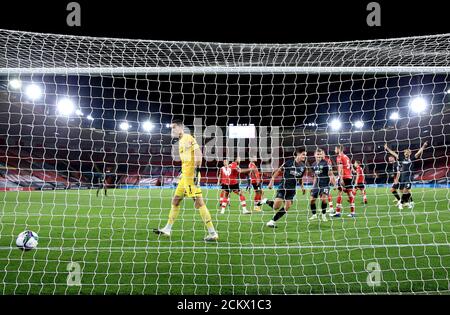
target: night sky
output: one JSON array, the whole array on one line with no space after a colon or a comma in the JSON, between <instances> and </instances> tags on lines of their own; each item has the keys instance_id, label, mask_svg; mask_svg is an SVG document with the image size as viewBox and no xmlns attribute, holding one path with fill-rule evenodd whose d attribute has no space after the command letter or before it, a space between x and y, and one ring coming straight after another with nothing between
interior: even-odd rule
<instances>
[{"instance_id":1,"label":"night sky","mask_svg":"<svg viewBox=\"0 0 450 315\"><path fill-rule=\"evenodd\" d=\"M31 31L94 36L162 40L172 40L261 43L308 42L354 40L385 38L446 33L450 31L447 11L440 0L429 0L425 3L402 0L391 1L383 0L376 1L381 5L381 27L368 27L366 21L368 0L338 1L293 1L281 0L274 2L268 2L252 0L206 1L143 1L139 0L117 1L95 0L97 1L78 0L82 8L81 27L69 27L66 23L66 4L72 1L60 1L44 0L38 1L25 0L21 1L3 1L0 16L0 28Z\"/></svg>"}]
</instances>

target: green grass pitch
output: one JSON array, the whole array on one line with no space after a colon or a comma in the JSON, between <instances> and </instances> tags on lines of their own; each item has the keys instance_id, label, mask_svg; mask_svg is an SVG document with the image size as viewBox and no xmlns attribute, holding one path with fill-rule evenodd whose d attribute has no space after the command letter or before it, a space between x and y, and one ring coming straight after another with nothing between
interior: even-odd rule
<instances>
[{"instance_id":1,"label":"green grass pitch","mask_svg":"<svg viewBox=\"0 0 450 315\"><path fill-rule=\"evenodd\" d=\"M393 197L386 188L368 188L369 205L363 206L359 192L357 198L357 219L345 217L325 222L308 222L308 195L297 194L297 199L286 217L282 218L277 229L270 229L264 226L274 213L267 206L261 214L241 215L237 196L233 195L231 208L222 216L218 210L218 190L202 189L220 237L219 241L213 244L204 242L205 228L191 200L186 200L170 239L155 236L151 229L166 224L173 189L109 190L109 196L96 198L95 190L30 192L0 192L0 294L225 294L416 293L449 293L450 249L450 224L449 189L413 188L414 209L397 210L392 201ZM37 250L23 252L15 247L15 237L26 228L39 233L39 245ZM81 286L67 286L67 265L71 262L79 263L82 271ZM367 283L369 263L378 263L381 270L380 286L372 286ZM270 198L275 193L266 189L264 194Z\"/></svg>"}]
</instances>

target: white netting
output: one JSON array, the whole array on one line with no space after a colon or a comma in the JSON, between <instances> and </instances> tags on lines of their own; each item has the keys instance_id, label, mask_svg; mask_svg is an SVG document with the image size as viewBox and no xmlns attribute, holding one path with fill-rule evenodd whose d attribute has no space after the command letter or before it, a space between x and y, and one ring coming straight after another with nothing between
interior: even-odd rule
<instances>
[{"instance_id":1,"label":"white netting","mask_svg":"<svg viewBox=\"0 0 450 315\"><path fill-rule=\"evenodd\" d=\"M0 30L0 266L1 292L20 294L98 294L121 293L171 294L352 293L414 293L447 292L450 261L448 182L449 175L450 93L450 35L353 42L292 44L238 44L150 41L81 37ZM365 173L368 204L364 205L360 189L356 196L356 218L341 217L309 222L310 212L309 191L313 176L310 168L303 179L308 194L298 191L288 214L279 220L277 230L265 226L275 212L264 204L262 213L254 212L254 190L246 191L245 175L241 175L241 187L249 215L242 214L242 202L231 192L231 204L220 214L217 174L224 158L241 157L241 169L248 169L249 159L254 157L262 176L265 197L273 200L277 191L266 189L273 170L289 159L297 146L307 148L309 166L314 162L313 153L319 146L331 157L337 175L335 145L341 145L352 161L360 160ZM190 198L184 199L170 238L158 237L151 229L166 225L180 170L176 144L171 137L169 125L174 118L184 120L187 129L201 146L204 160L201 167L203 196L220 239L214 244L202 241L206 233L202 219ZM412 194L414 205L408 200L401 211L393 202L391 170L384 144L397 152L410 148L415 155L426 141L428 145L412 164ZM25 253L15 248L16 236L26 229L39 234L39 246ZM256 139L230 139L230 125L255 126ZM342 202L345 216L350 211L345 193ZM338 190L332 190L335 207Z\"/></svg>"}]
</instances>

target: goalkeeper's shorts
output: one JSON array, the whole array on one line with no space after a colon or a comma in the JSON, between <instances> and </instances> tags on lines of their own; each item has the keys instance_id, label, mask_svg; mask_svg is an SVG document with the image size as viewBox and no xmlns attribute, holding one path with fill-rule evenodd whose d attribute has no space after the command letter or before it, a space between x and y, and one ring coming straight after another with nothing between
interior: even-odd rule
<instances>
[{"instance_id":1,"label":"goalkeeper's shorts","mask_svg":"<svg viewBox=\"0 0 450 315\"><path fill-rule=\"evenodd\" d=\"M194 182L193 178L189 178L189 179L185 178L182 176L177 186L175 193L176 196L181 197L187 197L192 198L201 197L202 193L201 188L195 185Z\"/></svg>"}]
</instances>

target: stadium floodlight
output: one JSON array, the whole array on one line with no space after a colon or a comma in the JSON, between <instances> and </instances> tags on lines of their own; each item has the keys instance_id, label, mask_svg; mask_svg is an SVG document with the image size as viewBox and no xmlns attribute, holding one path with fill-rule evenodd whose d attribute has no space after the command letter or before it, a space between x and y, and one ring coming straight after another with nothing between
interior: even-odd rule
<instances>
[{"instance_id":1,"label":"stadium floodlight","mask_svg":"<svg viewBox=\"0 0 450 315\"><path fill-rule=\"evenodd\" d=\"M170 123L166 123L165 127L168 128L170 128Z\"/></svg>"},{"instance_id":2,"label":"stadium floodlight","mask_svg":"<svg viewBox=\"0 0 450 315\"><path fill-rule=\"evenodd\" d=\"M57 112L61 115L65 116L69 116L73 114L75 111L75 106L72 100L68 98L64 98L60 100L59 100L57 104Z\"/></svg>"},{"instance_id":3,"label":"stadium floodlight","mask_svg":"<svg viewBox=\"0 0 450 315\"><path fill-rule=\"evenodd\" d=\"M392 112L389 117L390 120L398 120L400 117L398 112Z\"/></svg>"},{"instance_id":4,"label":"stadium floodlight","mask_svg":"<svg viewBox=\"0 0 450 315\"><path fill-rule=\"evenodd\" d=\"M9 86L13 89L17 90L21 88L22 86L22 81L18 79L13 79L9 81Z\"/></svg>"},{"instance_id":5,"label":"stadium floodlight","mask_svg":"<svg viewBox=\"0 0 450 315\"><path fill-rule=\"evenodd\" d=\"M356 128L361 129L363 128L364 124L365 123L361 120L359 120L355 122L354 125Z\"/></svg>"},{"instance_id":6,"label":"stadium floodlight","mask_svg":"<svg viewBox=\"0 0 450 315\"><path fill-rule=\"evenodd\" d=\"M144 131L148 131L147 132L152 130L154 126L152 122L148 121L145 121L142 126Z\"/></svg>"},{"instance_id":7,"label":"stadium floodlight","mask_svg":"<svg viewBox=\"0 0 450 315\"><path fill-rule=\"evenodd\" d=\"M83 112L79 109L78 108L75 112L75 114L79 116L83 116Z\"/></svg>"},{"instance_id":8,"label":"stadium floodlight","mask_svg":"<svg viewBox=\"0 0 450 315\"><path fill-rule=\"evenodd\" d=\"M341 129L342 125L341 121L338 119L334 119L329 123L329 127L330 126L332 130L337 131Z\"/></svg>"},{"instance_id":9,"label":"stadium floodlight","mask_svg":"<svg viewBox=\"0 0 450 315\"><path fill-rule=\"evenodd\" d=\"M120 129L124 131L126 131L131 127L129 123L125 122L122 122L119 126Z\"/></svg>"},{"instance_id":10,"label":"stadium floodlight","mask_svg":"<svg viewBox=\"0 0 450 315\"><path fill-rule=\"evenodd\" d=\"M95 119L92 117L93 116L89 114L86 118L89 120L93 121Z\"/></svg>"},{"instance_id":11,"label":"stadium floodlight","mask_svg":"<svg viewBox=\"0 0 450 315\"><path fill-rule=\"evenodd\" d=\"M40 98L42 95L42 88L35 84L31 84L27 86L25 92L28 98L32 100L36 100Z\"/></svg>"},{"instance_id":12,"label":"stadium floodlight","mask_svg":"<svg viewBox=\"0 0 450 315\"><path fill-rule=\"evenodd\" d=\"M450 87L446 92L446 94L450 94Z\"/></svg>"},{"instance_id":13,"label":"stadium floodlight","mask_svg":"<svg viewBox=\"0 0 450 315\"><path fill-rule=\"evenodd\" d=\"M427 101L422 97L417 97L413 99L412 99L410 103L410 107L413 112L416 113L420 113L424 111L426 109L427 105Z\"/></svg>"}]
</instances>

